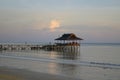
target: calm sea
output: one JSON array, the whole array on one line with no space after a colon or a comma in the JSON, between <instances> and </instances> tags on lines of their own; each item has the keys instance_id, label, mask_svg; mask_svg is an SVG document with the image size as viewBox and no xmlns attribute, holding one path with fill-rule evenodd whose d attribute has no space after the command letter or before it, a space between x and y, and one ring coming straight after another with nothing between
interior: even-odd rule
<instances>
[{"instance_id":1,"label":"calm sea","mask_svg":"<svg viewBox=\"0 0 120 80\"><path fill-rule=\"evenodd\" d=\"M78 78L82 80L119 80L120 78L120 44L104 44L106 43L101 44L97 44L93 43L95 44L81 44L80 49L80 50L77 54L71 53L60 52L52 51L46 51L42 50L36 51L1 51L0 54L0 66L4 66L17 68L30 70L33 71L47 73L57 75L61 75L76 78Z\"/></svg>"}]
</instances>

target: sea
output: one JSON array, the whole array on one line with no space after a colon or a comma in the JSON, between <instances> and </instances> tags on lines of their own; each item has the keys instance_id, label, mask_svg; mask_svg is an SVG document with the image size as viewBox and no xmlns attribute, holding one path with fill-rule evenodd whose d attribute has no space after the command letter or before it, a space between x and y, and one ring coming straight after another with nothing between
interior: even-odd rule
<instances>
[{"instance_id":1,"label":"sea","mask_svg":"<svg viewBox=\"0 0 120 80\"><path fill-rule=\"evenodd\" d=\"M0 66L10 67L15 68L22 69L26 69L31 71L38 72L46 73L56 75L65 76L75 78L82 80L120 80L120 44L118 43L82 43L80 46L79 52L76 54L68 52L51 51L39 50L33 50L15 51L0 51Z\"/></svg>"}]
</instances>

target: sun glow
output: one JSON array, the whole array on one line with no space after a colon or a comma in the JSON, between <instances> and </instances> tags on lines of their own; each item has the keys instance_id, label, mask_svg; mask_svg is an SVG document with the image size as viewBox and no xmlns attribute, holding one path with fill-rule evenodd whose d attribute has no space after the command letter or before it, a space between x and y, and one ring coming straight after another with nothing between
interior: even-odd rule
<instances>
[{"instance_id":1,"label":"sun glow","mask_svg":"<svg viewBox=\"0 0 120 80\"><path fill-rule=\"evenodd\" d=\"M61 27L60 26L60 21L56 20L51 20L50 25L50 30L53 31L57 28Z\"/></svg>"}]
</instances>

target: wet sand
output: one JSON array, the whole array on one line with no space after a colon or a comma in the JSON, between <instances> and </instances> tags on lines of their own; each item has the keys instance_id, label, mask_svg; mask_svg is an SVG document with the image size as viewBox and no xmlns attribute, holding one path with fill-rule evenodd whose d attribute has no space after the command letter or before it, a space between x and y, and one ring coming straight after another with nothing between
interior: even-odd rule
<instances>
[{"instance_id":1,"label":"wet sand","mask_svg":"<svg viewBox=\"0 0 120 80\"><path fill-rule=\"evenodd\" d=\"M62 76L49 74L45 73L35 72L23 69L17 69L5 67L0 67L0 80L80 80L78 79L73 78Z\"/></svg>"}]
</instances>

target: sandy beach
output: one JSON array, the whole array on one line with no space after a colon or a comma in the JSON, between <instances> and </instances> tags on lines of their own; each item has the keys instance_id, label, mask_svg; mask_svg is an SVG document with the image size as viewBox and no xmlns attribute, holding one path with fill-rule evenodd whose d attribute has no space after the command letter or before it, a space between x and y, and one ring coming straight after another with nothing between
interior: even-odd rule
<instances>
[{"instance_id":1,"label":"sandy beach","mask_svg":"<svg viewBox=\"0 0 120 80\"><path fill-rule=\"evenodd\" d=\"M19 69L4 67L0 67L0 80L78 80L80 79L76 79L68 77L56 75L49 74L45 73L35 72L23 69Z\"/></svg>"}]
</instances>

